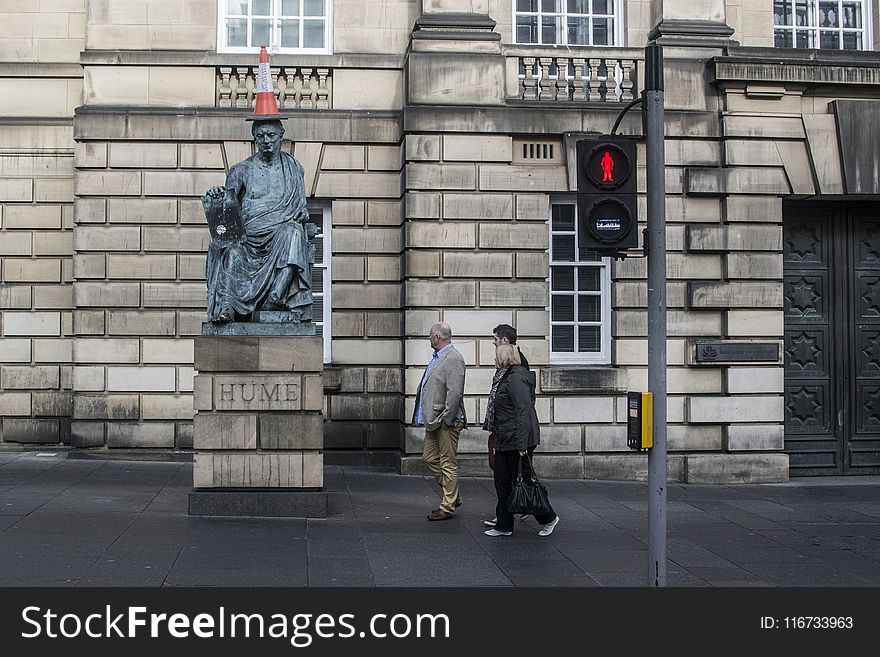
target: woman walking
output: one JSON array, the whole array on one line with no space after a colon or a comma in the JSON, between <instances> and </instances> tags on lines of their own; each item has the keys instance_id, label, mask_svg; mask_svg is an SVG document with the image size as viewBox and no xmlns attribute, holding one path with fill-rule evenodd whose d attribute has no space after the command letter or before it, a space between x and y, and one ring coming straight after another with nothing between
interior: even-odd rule
<instances>
[{"instance_id":1,"label":"woman walking","mask_svg":"<svg viewBox=\"0 0 880 657\"><path fill-rule=\"evenodd\" d=\"M509 511L507 501L520 470L521 459L528 458L529 450L540 443L539 425L535 409L535 387L534 374L522 366L517 347L509 344L496 345L495 364L501 375L494 398L494 414L492 431L495 435L495 451L494 481L497 497L495 526L483 532L488 536L495 537L512 535L515 516ZM560 519L552 509L548 514L536 515L536 519L542 526L539 535L546 536L552 533Z\"/></svg>"}]
</instances>

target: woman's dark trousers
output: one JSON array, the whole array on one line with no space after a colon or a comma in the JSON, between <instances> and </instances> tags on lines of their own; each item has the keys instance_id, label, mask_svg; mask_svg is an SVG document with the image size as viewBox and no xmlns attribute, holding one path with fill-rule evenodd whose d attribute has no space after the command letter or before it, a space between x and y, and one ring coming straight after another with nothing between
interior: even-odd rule
<instances>
[{"instance_id":1,"label":"woman's dark trousers","mask_svg":"<svg viewBox=\"0 0 880 657\"><path fill-rule=\"evenodd\" d=\"M496 530L507 532L513 530L514 518L508 508L507 501L519 472L520 456L517 450L497 451L494 472L494 482L498 500L496 506ZM552 522L557 515L552 511L548 514L542 514L534 517L542 525Z\"/></svg>"}]
</instances>

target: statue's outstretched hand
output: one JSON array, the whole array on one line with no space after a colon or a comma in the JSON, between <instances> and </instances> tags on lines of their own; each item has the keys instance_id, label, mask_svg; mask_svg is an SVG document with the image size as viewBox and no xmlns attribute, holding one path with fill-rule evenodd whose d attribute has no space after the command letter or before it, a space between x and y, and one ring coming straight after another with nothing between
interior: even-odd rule
<instances>
[{"instance_id":1,"label":"statue's outstretched hand","mask_svg":"<svg viewBox=\"0 0 880 657\"><path fill-rule=\"evenodd\" d=\"M214 186L207 191L206 195L217 199L221 198L225 195L226 189L224 186Z\"/></svg>"}]
</instances>

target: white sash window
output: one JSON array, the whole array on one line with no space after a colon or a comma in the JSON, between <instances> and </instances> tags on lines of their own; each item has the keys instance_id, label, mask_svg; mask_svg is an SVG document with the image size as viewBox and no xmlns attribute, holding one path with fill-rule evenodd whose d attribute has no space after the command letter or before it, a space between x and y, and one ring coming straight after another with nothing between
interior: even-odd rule
<instances>
[{"instance_id":1,"label":"white sash window","mask_svg":"<svg viewBox=\"0 0 880 657\"><path fill-rule=\"evenodd\" d=\"M774 30L776 47L793 48L851 50L867 50L871 48L870 27L867 0L774 0Z\"/></svg>"},{"instance_id":2,"label":"white sash window","mask_svg":"<svg viewBox=\"0 0 880 657\"><path fill-rule=\"evenodd\" d=\"M218 52L259 52L260 45L265 45L270 53L330 54L331 0L218 0Z\"/></svg>"},{"instance_id":3,"label":"white sash window","mask_svg":"<svg viewBox=\"0 0 880 657\"><path fill-rule=\"evenodd\" d=\"M549 332L551 363L583 363L610 364L611 338L610 266L608 258L600 258L592 251L577 248L577 209L574 200L554 200L551 204L550 233L550 269L549 276L550 298L550 328Z\"/></svg>"},{"instance_id":4,"label":"white sash window","mask_svg":"<svg viewBox=\"0 0 880 657\"><path fill-rule=\"evenodd\" d=\"M513 0L514 14L514 39L517 44L614 46L622 43L622 0Z\"/></svg>"}]
</instances>

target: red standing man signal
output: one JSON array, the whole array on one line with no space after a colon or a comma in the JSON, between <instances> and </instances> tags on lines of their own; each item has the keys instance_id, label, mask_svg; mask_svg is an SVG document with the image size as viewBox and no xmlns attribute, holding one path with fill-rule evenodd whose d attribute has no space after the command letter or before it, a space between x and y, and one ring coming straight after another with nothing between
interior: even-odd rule
<instances>
[{"instance_id":1,"label":"red standing man signal","mask_svg":"<svg viewBox=\"0 0 880 657\"><path fill-rule=\"evenodd\" d=\"M614 159L607 150L600 161L600 164L603 175L602 182L613 182L613 177Z\"/></svg>"}]
</instances>

